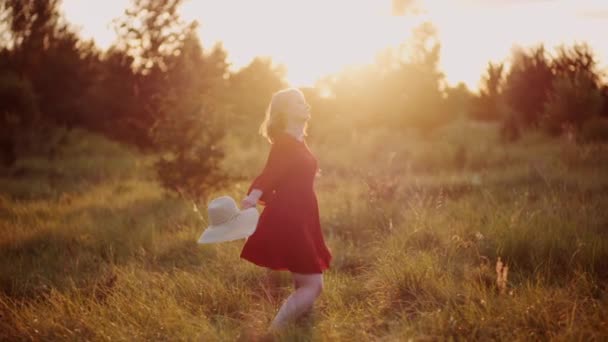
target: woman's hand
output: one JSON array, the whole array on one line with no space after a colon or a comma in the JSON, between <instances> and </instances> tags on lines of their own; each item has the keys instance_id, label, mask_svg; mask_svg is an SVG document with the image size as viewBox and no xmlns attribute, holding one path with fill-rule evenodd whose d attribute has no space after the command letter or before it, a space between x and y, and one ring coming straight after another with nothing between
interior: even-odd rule
<instances>
[{"instance_id":1,"label":"woman's hand","mask_svg":"<svg viewBox=\"0 0 608 342\"><path fill-rule=\"evenodd\" d=\"M247 209L253 207L255 207L257 203L263 192L261 190L257 189L253 189L248 196L243 199L241 203L241 208L242 210Z\"/></svg>"},{"instance_id":2,"label":"woman's hand","mask_svg":"<svg viewBox=\"0 0 608 342\"><path fill-rule=\"evenodd\" d=\"M253 201L249 196L245 198L244 198L241 203L241 208L242 210L254 207L256 206L256 201Z\"/></svg>"}]
</instances>

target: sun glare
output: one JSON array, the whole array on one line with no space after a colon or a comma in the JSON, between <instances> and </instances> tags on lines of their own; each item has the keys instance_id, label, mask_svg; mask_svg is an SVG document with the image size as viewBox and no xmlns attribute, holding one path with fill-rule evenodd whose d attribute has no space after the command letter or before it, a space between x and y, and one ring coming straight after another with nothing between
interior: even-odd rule
<instances>
[{"instance_id":1,"label":"sun glare","mask_svg":"<svg viewBox=\"0 0 608 342\"><path fill-rule=\"evenodd\" d=\"M296 86L313 84L315 80L326 74L338 71L349 65L368 63L372 62L379 51L388 46L394 46L402 42L413 26L414 21L391 16L390 1L330 1L314 0L299 2L274 0L261 2L227 1L213 4L191 1L186 4L184 13L194 20L213 10L217 15L201 21L201 36L204 41L222 41L230 54L229 58L238 66L242 66L257 55L271 56L276 62L287 66L289 82ZM233 25L221 24L229 18Z\"/></svg>"},{"instance_id":2,"label":"sun glare","mask_svg":"<svg viewBox=\"0 0 608 342\"><path fill-rule=\"evenodd\" d=\"M276 62L287 67L289 82L295 86L313 85L315 81L325 75L337 72L348 66L373 62L378 52L385 48L397 46L408 39L412 28L428 19L437 27L441 46L440 66L450 84L462 82L475 89L488 61L502 61L508 56L513 45L530 46L544 41L549 49L561 43L587 41L597 50L599 58L607 58L608 42L600 35L607 22L600 20L593 21L577 13L586 13L579 7L566 6L563 2L498 1L494 2L426 0L422 2L425 12L416 16L392 16L391 0L331 1L318 0L300 1L268 0L262 1L230 0L216 1L189 0L184 3L182 11L185 20L197 20L200 24L200 36L205 47L222 41L234 70L245 66L256 56L269 56ZM109 24L112 18L121 15L129 2L125 0L114 0L111 6L97 2L65 0L64 9L70 21L81 27L84 37L94 37L101 47L107 47L115 36ZM591 5L600 3L586 1Z\"/></svg>"}]
</instances>

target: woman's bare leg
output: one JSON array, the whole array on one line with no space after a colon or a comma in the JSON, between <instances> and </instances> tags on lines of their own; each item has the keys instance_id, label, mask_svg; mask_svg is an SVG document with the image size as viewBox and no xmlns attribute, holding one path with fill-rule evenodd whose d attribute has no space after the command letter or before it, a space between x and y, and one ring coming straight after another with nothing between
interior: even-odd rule
<instances>
[{"instance_id":1,"label":"woman's bare leg","mask_svg":"<svg viewBox=\"0 0 608 342\"><path fill-rule=\"evenodd\" d=\"M274 331L278 331L294 320L302 314L311 309L316 299L320 294L323 288L323 281L322 274L304 274L292 273L296 289L286 300L275 317L271 325L270 329Z\"/></svg>"}]
</instances>

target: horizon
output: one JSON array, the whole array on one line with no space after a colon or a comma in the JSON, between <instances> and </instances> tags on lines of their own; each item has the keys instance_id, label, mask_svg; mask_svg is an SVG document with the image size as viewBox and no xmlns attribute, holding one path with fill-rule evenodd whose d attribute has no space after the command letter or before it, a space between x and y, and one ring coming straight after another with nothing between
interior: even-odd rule
<instances>
[{"instance_id":1,"label":"horizon","mask_svg":"<svg viewBox=\"0 0 608 342\"><path fill-rule=\"evenodd\" d=\"M608 3L596 0L569 1L533 0L499 0L482 2L478 0L458 0L447 5L444 1L428 0L420 2L417 12L395 15L390 1L363 1L353 4L341 0L327 3L317 0L301 3L272 0L256 3L239 0L225 0L222 4L191 0L184 3L180 13L185 21L199 21L198 33L205 50L220 42L228 53L231 70L237 70L247 65L257 56L271 57L274 63L284 65L287 70L287 81L292 86L313 86L320 77L336 73L348 67L372 63L381 50L404 43L410 36L412 28L423 22L429 21L436 27L441 49L439 69L445 74L447 84L454 86L461 82L475 92L488 63L506 61L514 46L529 47L542 43L550 53L561 44L587 43L596 54L600 69L606 70L608 58L608 40L602 38L602 32L608 32ZM86 3L76 0L64 0L62 8L67 20L78 28L82 38L93 38L100 49L107 49L116 38L111 26L111 20L122 15L129 4L128 0L115 0L112 6L99 3ZM276 30L288 26L290 30ZM328 51L323 54L310 51ZM306 26L312 21L315 26ZM240 25L233 25L236 19Z\"/></svg>"}]
</instances>

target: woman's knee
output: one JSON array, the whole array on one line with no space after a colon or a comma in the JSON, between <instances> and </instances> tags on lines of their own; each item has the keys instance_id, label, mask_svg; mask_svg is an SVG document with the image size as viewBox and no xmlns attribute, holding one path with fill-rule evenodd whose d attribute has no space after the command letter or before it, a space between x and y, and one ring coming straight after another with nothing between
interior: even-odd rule
<instances>
[{"instance_id":1,"label":"woman's knee","mask_svg":"<svg viewBox=\"0 0 608 342\"><path fill-rule=\"evenodd\" d=\"M316 295L320 295L323 290L324 286L322 274L294 274L294 279L298 287L305 287L313 290Z\"/></svg>"},{"instance_id":2,"label":"woman's knee","mask_svg":"<svg viewBox=\"0 0 608 342\"><path fill-rule=\"evenodd\" d=\"M320 276L312 278L310 282L309 281L309 286L314 292L316 296L318 296L322 293L324 285L323 286L323 281L322 276L318 275Z\"/></svg>"},{"instance_id":3,"label":"woman's knee","mask_svg":"<svg viewBox=\"0 0 608 342\"><path fill-rule=\"evenodd\" d=\"M320 294L324 289L324 283L323 278L321 273L318 277L318 281L317 285L319 293Z\"/></svg>"}]
</instances>

